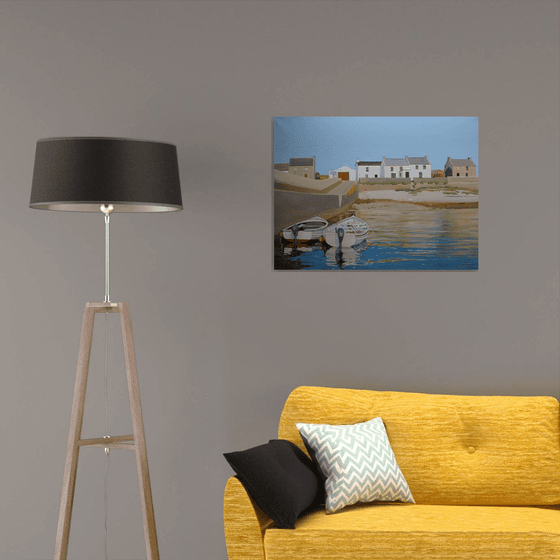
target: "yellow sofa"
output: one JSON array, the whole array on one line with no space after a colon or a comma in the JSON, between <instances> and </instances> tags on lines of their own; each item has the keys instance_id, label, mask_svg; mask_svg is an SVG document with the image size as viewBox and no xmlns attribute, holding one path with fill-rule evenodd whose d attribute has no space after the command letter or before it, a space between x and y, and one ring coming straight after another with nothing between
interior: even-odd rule
<instances>
[{"instance_id":1,"label":"yellow sofa","mask_svg":"<svg viewBox=\"0 0 560 560\"><path fill-rule=\"evenodd\" d=\"M226 484L224 499L224 520L226 544L230 560L506 560L560 560L560 405L553 397L458 396L307 387L299 387L289 395L281 415L278 438L292 441L306 452L295 423L351 424L366 421L378 416L382 418L397 461L415 499L415 504L356 504L329 515L322 509L300 517L294 530L279 528L255 504L236 477L231 477Z\"/></svg>"}]
</instances>

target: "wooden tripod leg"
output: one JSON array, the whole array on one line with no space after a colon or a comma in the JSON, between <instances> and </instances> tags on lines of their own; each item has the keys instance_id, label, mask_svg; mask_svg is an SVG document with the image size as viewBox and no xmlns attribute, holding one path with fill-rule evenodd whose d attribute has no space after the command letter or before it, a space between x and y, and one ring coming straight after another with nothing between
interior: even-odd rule
<instances>
[{"instance_id":1,"label":"wooden tripod leg","mask_svg":"<svg viewBox=\"0 0 560 560\"><path fill-rule=\"evenodd\" d=\"M54 555L54 560L66 560L67 556L77 470L79 450L78 442L81 437L88 371L91 351L94 317L94 311L86 304L83 316L76 380L73 401L69 434L64 472L62 493Z\"/></svg>"},{"instance_id":2,"label":"wooden tripod leg","mask_svg":"<svg viewBox=\"0 0 560 560\"><path fill-rule=\"evenodd\" d=\"M147 560L159 560L159 554L150 482L147 455L138 381L130 315L128 303L119 303L118 305L121 323L128 387L131 411L134 439L136 446L136 458L139 481L145 539L147 554Z\"/></svg>"}]
</instances>

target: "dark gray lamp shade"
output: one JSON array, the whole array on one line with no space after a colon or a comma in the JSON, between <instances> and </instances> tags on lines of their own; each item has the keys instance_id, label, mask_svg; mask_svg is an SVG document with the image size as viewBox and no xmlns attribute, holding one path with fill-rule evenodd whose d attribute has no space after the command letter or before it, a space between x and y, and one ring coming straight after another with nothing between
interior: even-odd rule
<instances>
[{"instance_id":1,"label":"dark gray lamp shade","mask_svg":"<svg viewBox=\"0 0 560 560\"><path fill-rule=\"evenodd\" d=\"M68 211L99 212L101 204L113 204L115 212L162 212L182 210L182 203L176 146L162 142L117 138L82 137L43 138L37 142L30 203L30 208Z\"/></svg>"}]
</instances>

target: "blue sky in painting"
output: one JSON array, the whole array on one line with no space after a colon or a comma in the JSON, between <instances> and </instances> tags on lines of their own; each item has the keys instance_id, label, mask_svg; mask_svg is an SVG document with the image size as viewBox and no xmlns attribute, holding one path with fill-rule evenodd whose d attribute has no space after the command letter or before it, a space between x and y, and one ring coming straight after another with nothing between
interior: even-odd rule
<instances>
[{"instance_id":1,"label":"blue sky in painting","mask_svg":"<svg viewBox=\"0 0 560 560\"><path fill-rule=\"evenodd\" d=\"M274 122L274 163L288 163L290 158L316 156L316 171L323 175L344 165L354 168L357 159L364 161L381 160L383 156L393 158L427 156L432 165L432 169L443 169L448 156L460 159L471 157L477 166L477 174L479 174L478 149L478 117L275 117Z\"/></svg>"}]
</instances>

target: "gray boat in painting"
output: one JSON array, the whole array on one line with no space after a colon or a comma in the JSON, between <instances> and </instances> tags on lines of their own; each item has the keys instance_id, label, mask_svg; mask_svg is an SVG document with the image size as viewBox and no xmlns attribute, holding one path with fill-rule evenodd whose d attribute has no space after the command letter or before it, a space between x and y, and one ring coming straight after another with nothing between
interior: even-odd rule
<instances>
[{"instance_id":1,"label":"gray boat in painting","mask_svg":"<svg viewBox=\"0 0 560 560\"><path fill-rule=\"evenodd\" d=\"M307 241L318 240L322 235L324 230L328 225L328 221L317 216L291 225L282 230L282 237L288 241Z\"/></svg>"},{"instance_id":2,"label":"gray boat in painting","mask_svg":"<svg viewBox=\"0 0 560 560\"><path fill-rule=\"evenodd\" d=\"M355 216L351 216L327 227L323 232L323 237L326 243L333 247L351 247L365 240L369 231L369 225L363 220Z\"/></svg>"}]
</instances>

